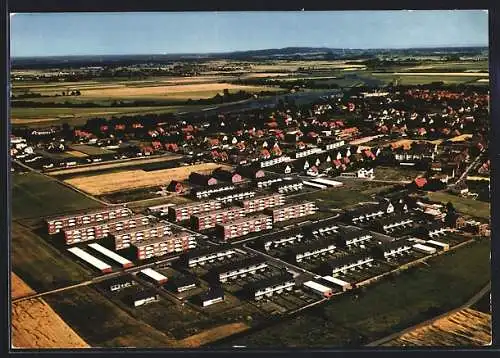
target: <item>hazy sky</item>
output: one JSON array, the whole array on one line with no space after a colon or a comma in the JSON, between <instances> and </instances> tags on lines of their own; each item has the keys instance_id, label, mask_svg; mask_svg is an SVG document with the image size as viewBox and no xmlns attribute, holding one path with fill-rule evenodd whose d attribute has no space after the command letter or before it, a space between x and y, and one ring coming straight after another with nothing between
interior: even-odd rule
<instances>
[{"instance_id":1,"label":"hazy sky","mask_svg":"<svg viewBox=\"0 0 500 358\"><path fill-rule=\"evenodd\" d=\"M11 56L129 54L195 53L305 46L343 48L398 48L447 46L488 45L488 13L482 10L468 11L350 11L340 12L234 12L132 13L34 13L16 14L11 17Z\"/></svg>"}]
</instances>

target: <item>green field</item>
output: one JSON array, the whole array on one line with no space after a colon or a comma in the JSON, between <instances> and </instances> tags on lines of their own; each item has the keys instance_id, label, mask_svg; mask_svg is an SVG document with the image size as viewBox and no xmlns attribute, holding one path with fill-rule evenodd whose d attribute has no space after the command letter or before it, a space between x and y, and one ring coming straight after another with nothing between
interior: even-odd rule
<instances>
[{"instance_id":1,"label":"green field","mask_svg":"<svg viewBox=\"0 0 500 358\"><path fill-rule=\"evenodd\" d=\"M360 346L453 309L464 303L489 282L491 277L489 256L490 252L490 240L484 240L456 250L440 257L436 257L428 261L429 266L420 266L406 271L397 276L383 280L360 291L345 295L296 318L283 322L249 335L233 340L229 344L245 345L249 347L315 347Z\"/></svg>"},{"instance_id":2,"label":"green field","mask_svg":"<svg viewBox=\"0 0 500 358\"><path fill-rule=\"evenodd\" d=\"M47 216L65 212L94 208L102 206L103 205L57 182L39 174L28 172L30 173L14 174L11 176L12 198L12 216L14 220Z\"/></svg>"},{"instance_id":3,"label":"green field","mask_svg":"<svg viewBox=\"0 0 500 358\"><path fill-rule=\"evenodd\" d=\"M454 206L456 210L460 213L483 219L490 219L491 214L490 211L490 204L486 202L465 198L459 197L455 195L442 192L428 192L427 195L428 198L433 201L438 201L444 203L451 202Z\"/></svg>"},{"instance_id":4,"label":"green field","mask_svg":"<svg viewBox=\"0 0 500 358\"><path fill-rule=\"evenodd\" d=\"M33 289L38 292L46 291L91 279L91 272L65 256L42 238L36 234L30 229L14 221L11 231L12 241L11 250L12 270L25 282Z\"/></svg>"},{"instance_id":5,"label":"green field","mask_svg":"<svg viewBox=\"0 0 500 358\"><path fill-rule=\"evenodd\" d=\"M342 187L331 188L314 192L305 196L301 197L302 198L310 200L316 200L318 205L327 206L333 208L343 209L354 205L364 201L373 201L373 195L389 188L393 186L385 183L375 182L340 177L334 179L344 183Z\"/></svg>"},{"instance_id":6,"label":"green field","mask_svg":"<svg viewBox=\"0 0 500 358\"><path fill-rule=\"evenodd\" d=\"M397 80L399 85L416 85L429 84L433 82L443 82L446 84L460 84L471 83L476 84L478 79L485 78L481 76L473 77L475 76L462 76L446 75L442 76L432 75L427 76L423 75L396 75L388 73L372 73L373 77L386 83L395 82L393 81Z\"/></svg>"},{"instance_id":7,"label":"green field","mask_svg":"<svg viewBox=\"0 0 500 358\"><path fill-rule=\"evenodd\" d=\"M71 327L87 342L93 347L131 347L154 348L171 346L171 339L151 326L136 320L91 287L79 287L79 288L47 296L45 300L65 321ZM162 319L168 320L168 316Z\"/></svg>"},{"instance_id":8,"label":"green field","mask_svg":"<svg viewBox=\"0 0 500 358\"><path fill-rule=\"evenodd\" d=\"M98 107L92 108L70 107L43 107L23 108L19 107L11 108L11 112L12 124L16 125L23 124L27 124L31 125L34 122L40 122L44 120L69 120L73 123L78 119L86 119L94 117L105 118L109 118L113 116L119 116L143 114L173 113L187 109L193 110L201 107L197 105L195 106L162 106L140 107Z\"/></svg>"}]
</instances>

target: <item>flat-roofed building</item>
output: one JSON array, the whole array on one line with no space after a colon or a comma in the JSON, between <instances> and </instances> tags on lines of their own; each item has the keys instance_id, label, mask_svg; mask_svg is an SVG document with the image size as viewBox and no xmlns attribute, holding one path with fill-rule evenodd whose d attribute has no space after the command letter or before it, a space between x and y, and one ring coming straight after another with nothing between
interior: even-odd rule
<instances>
[{"instance_id":1,"label":"flat-roofed building","mask_svg":"<svg viewBox=\"0 0 500 358\"><path fill-rule=\"evenodd\" d=\"M280 232L275 234L271 234L265 237L267 238L263 242L263 246L266 251L284 246L293 245L297 243L303 242L304 236L303 232L302 232L301 228L294 228L284 232Z\"/></svg>"},{"instance_id":2,"label":"flat-roofed building","mask_svg":"<svg viewBox=\"0 0 500 358\"><path fill-rule=\"evenodd\" d=\"M216 224L216 232L217 236L225 240L229 240L235 238L247 235L254 232L259 232L273 229L273 224L272 217L265 215L255 215L253 216L248 216L235 220L224 223Z\"/></svg>"},{"instance_id":3,"label":"flat-roofed building","mask_svg":"<svg viewBox=\"0 0 500 358\"><path fill-rule=\"evenodd\" d=\"M362 267L371 266L374 261L373 256L369 253L357 253L359 254L349 255L339 258L331 260L321 265L321 271L327 275L334 276L348 272L350 270L355 270Z\"/></svg>"},{"instance_id":4,"label":"flat-roofed building","mask_svg":"<svg viewBox=\"0 0 500 358\"><path fill-rule=\"evenodd\" d=\"M73 244L86 241L102 239L108 237L111 232L117 232L129 230L142 225L147 225L150 221L149 217L142 215L134 215L134 216L118 218L116 219L93 223L87 225L63 229L63 237L67 245Z\"/></svg>"},{"instance_id":5,"label":"flat-roofed building","mask_svg":"<svg viewBox=\"0 0 500 358\"><path fill-rule=\"evenodd\" d=\"M333 253L335 251L336 247L333 241L329 238L322 238L306 242L296 245L290 247L286 255L288 258L294 262L301 262L305 259L322 255L329 253Z\"/></svg>"},{"instance_id":6,"label":"flat-roofed building","mask_svg":"<svg viewBox=\"0 0 500 358\"><path fill-rule=\"evenodd\" d=\"M73 247L67 250L82 260L89 264L103 273L108 273L112 272L112 267L108 264L87 253L87 252L77 247Z\"/></svg>"},{"instance_id":7,"label":"flat-roofed building","mask_svg":"<svg viewBox=\"0 0 500 358\"><path fill-rule=\"evenodd\" d=\"M131 245L135 257L139 260L143 260L155 257L160 257L170 253L185 251L196 248L196 240L193 234L186 231L182 231L177 233L173 233L165 236L156 237L151 239L138 241L132 244Z\"/></svg>"},{"instance_id":8,"label":"flat-roofed building","mask_svg":"<svg viewBox=\"0 0 500 358\"><path fill-rule=\"evenodd\" d=\"M251 298L255 300L259 300L265 297L270 297L276 294L280 294L286 291L291 291L295 285L295 281L292 274L288 272L283 272L277 275L274 275L266 279L246 284L243 289L247 297Z\"/></svg>"},{"instance_id":9,"label":"flat-roofed building","mask_svg":"<svg viewBox=\"0 0 500 358\"><path fill-rule=\"evenodd\" d=\"M210 287L207 291L199 296L199 300L202 307L206 307L212 305L216 303L223 302L225 298L224 291L221 287Z\"/></svg>"},{"instance_id":10,"label":"flat-roofed building","mask_svg":"<svg viewBox=\"0 0 500 358\"><path fill-rule=\"evenodd\" d=\"M233 191L236 189L235 185L227 183L222 183L220 184L212 185L205 187L192 188L191 193L198 200L211 198L222 195L225 193Z\"/></svg>"},{"instance_id":11,"label":"flat-roofed building","mask_svg":"<svg viewBox=\"0 0 500 358\"><path fill-rule=\"evenodd\" d=\"M314 202L302 202L294 204L290 204L278 207L270 208L265 210L264 213L272 217L274 223L307 216L312 215L316 213L318 208L316 206Z\"/></svg>"},{"instance_id":12,"label":"flat-roofed building","mask_svg":"<svg viewBox=\"0 0 500 358\"><path fill-rule=\"evenodd\" d=\"M164 284L168 281L168 278L162 274L150 268L147 268L140 271L139 274L140 275L147 280L162 286Z\"/></svg>"},{"instance_id":13,"label":"flat-roofed building","mask_svg":"<svg viewBox=\"0 0 500 358\"><path fill-rule=\"evenodd\" d=\"M409 239L400 239L373 246L372 251L374 256L381 259L390 259L394 257L403 255L410 252L412 248L413 244Z\"/></svg>"},{"instance_id":14,"label":"flat-roofed building","mask_svg":"<svg viewBox=\"0 0 500 358\"><path fill-rule=\"evenodd\" d=\"M232 190L214 195L213 199L218 201L222 203L223 204L228 204L233 203L247 199L252 198L256 196L256 192L252 190L240 188L238 189Z\"/></svg>"},{"instance_id":15,"label":"flat-roofed building","mask_svg":"<svg viewBox=\"0 0 500 358\"><path fill-rule=\"evenodd\" d=\"M191 250L182 254L179 260L186 267L194 267L200 265L202 266L208 263L219 262L223 261L232 257L236 254L236 251L229 245L226 244L221 246L216 246L207 248Z\"/></svg>"},{"instance_id":16,"label":"flat-roofed building","mask_svg":"<svg viewBox=\"0 0 500 358\"><path fill-rule=\"evenodd\" d=\"M169 207L168 210L170 220L180 221L189 219L191 215L216 210L222 208L222 202L215 200L209 200L211 201L196 202L183 204Z\"/></svg>"},{"instance_id":17,"label":"flat-roofed building","mask_svg":"<svg viewBox=\"0 0 500 358\"><path fill-rule=\"evenodd\" d=\"M335 241L338 247L343 248L362 247L369 243L373 239L373 235L369 231L353 227L341 227L337 229L337 233L335 236Z\"/></svg>"},{"instance_id":18,"label":"flat-roofed building","mask_svg":"<svg viewBox=\"0 0 500 358\"><path fill-rule=\"evenodd\" d=\"M285 197L281 194L273 194L269 195L258 196L238 202L238 205L244 208L248 214L249 213L256 212L265 210L267 208L283 205L285 202Z\"/></svg>"},{"instance_id":19,"label":"flat-roofed building","mask_svg":"<svg viewBox=\"0 0 500 358\"><path fill-rule=\"evenodd\" d=\"M293 192L297 192L302 190L304 186L303 181L297 178L291 178L289 179L284 179L284 180L273 183L270 185L272 190L281 194L283 194Z\"/></svg>"},{"instance_id":20,"label":"flat-roofed building","mask_svg":"<svg viewBox=\"0 0 500 358\"><path fill-rule=\"evenodd\" d=\"M266 259L260 256L251 256L238 261L232 262L210 269L208 275L213 282L226 282L234 278L240 277L244 277L250 274L254 274L258 271L264 271L268 266Z\"/></svg>"},{"instance_id":21,"label":"flat-roofed building","mask_svg":"<svg viewBox=\"0 0 500 358\"><path fill-rule=\"evenodd\" d=\"M63 229L87 225L94 223L131 216L133 215L132 211L128 208L122 205L118 206L113 206L92 210L88 210L65 215L47 218L45 219L49 235L51 235L58 233Z\"/></svg>"},{"instance_id":22,"label":"flat-roofed building","mask_svg":"<svg viewBox=\"0 0 500 358\"><path fill-rule=\"evenodd\" d=\"M191 216L191 225L193 229L198 231L207 229L215 227L219 223L226 223L226 222L241 218L245 215L245 210L240 207L230 207L213 211L196 214Z\"/></svg>"},{"instance_id":23,"label":"flat-roofed building","mask_svg":"<svg viewBox=\"0 0 500 358\"><path fill-rule=\"evenodd\" d=\"M152 239L156 237L160 237L168 235L172 233L171 226L167 223L161 222L156 224L139 226L135 228L129 230L117 232L111 232L110 237L113 243L115 250L121 250L130 247L130 245L144 240L148 240Z\"/></svg>"}]
</instances>

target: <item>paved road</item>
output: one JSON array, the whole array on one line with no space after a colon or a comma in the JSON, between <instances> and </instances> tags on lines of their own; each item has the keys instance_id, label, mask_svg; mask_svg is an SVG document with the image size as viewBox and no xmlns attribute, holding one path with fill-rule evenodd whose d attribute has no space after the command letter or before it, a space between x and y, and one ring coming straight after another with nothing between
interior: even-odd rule
<instances>
[{"instance_id":1,"label":"paved road","mask_svg":"<svg viewBox=\"0 0 500 358\"><path fill-rule=\"evenodd\" d=\"M392 340L396 339L402 335L409 332L414 330L431 324L437 320L445 317L452 314L469 307L473 305L482 298L485 294L491 290L491 281L464 304L457 308L425 321L399 332L397 332L370 343L365 346L372 347L379 346Z\"/></svg>"},{"instance_id":2,"label":"paved road","mask_svg":"<svg viewBox=\"0 0 500 358\"><path fill-rule=\"evenodd\" d=\"M449 185L450 188L454 187L466 178L467 174L468 176L469 171L476 167L476 166L481 163L479 162L481 158L483 155L483 153L481 153L475 158L462 174L455 182Z\"/></svg>"},{"instance_id":3,"label":"paved road","mask_svg":"<svg viewBox=\"0 0 500 358\"><path fill-rule=\"evenodd\" d=\"M155 262L148 264L137 266L132 267L127 269L114 272L102 275L86 281L52 290L34 294L18 298L12 300L12 303L20 302L31 299L42 297L47 295L65 291L79 287L85 286L97 283L113 278L123 275L125 273L133 273L149 267L152 267L169 262L174 261L178 259L179 255L175 255L166 259Z\"/></svg>"}]
</instances>

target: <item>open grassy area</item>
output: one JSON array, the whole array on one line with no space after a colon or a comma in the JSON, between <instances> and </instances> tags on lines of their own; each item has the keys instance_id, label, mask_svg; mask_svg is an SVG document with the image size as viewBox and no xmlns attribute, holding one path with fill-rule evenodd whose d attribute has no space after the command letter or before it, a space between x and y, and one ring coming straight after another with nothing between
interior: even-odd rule
<instances>
[{"instance_id":1,"label":"open grassy area","mask_svg":"<svg viewBox=\"0 0 500 358\"><path fill-rule=\"evenodd\" d=\"M428 192L427 196L430 200L437 201L444 203L451 202L454 206L457 211L464 214L483 219L489 219L491 215L490 212L490 204L486 202L465 198L459 197L455 195L442 192Z\"/></svg>"},{"instance_id":2,"label":"open grassy area","mask_svg":"<svg viewBox=\"0 0 500 358\"><path fill-rule=\"evenodd\" d=\"M330 302L291 320L281 322L273 326L234 340L226 344L245 345L249 347L275 347L288 346L313 347L360 346L435 316L459 306L464 303L485 285L491 278L489 257L490 251L490 240L483 240L428 261L429 266L419 266L356 292L336 298Z\"/></svg>"},{"instance_id":3,"label":"open grassy area","mask_svg":"<svg viewBox=\"0 0 500 358\"><path fill-rule=\"evenodd\" d=\"M36 173L24 173L22 174L14 174L11 176L12 194L12 216L14 220L26 218L49 216L60 213L99 207L103 205L55 181Z\"/></svg>"},{"instance_id":4,"label":"open grassy area","mask_svg":"<svg viewBox=\"0 0 500 358\"><path fill-rule=\"evenodd\" d=\"M400 85L414 85L429 84L433 82L443 82L446 84L451 84L472 83L483 77L483 76L475 74L472 77L470 73L466 74L449 74L445 73L439 74L430 73L426 74L422 73L418 74L406 73L372 73L372 76L387 83L394 82L396 79Z\"/></svg>"},{"instance_id":5,"label":"open grassy area","mask_svg":"<svg viewBox=\"0 0 500 358\"><path fill-rule=\"evenodd\" d=\"M36 234L30 229L16 222L12 223L12 238L11 253L12 267L14 272L35 291L41 292L84 281L91 278L91 272L65 256L42 238Z\"/></svg>"},{"instance_id":6,"label":"open grassy area","mask_svg":"<svg viewBox=\"0 0 500 358\"><path fill-rule=\"evenodd\" d=\"M86 286L64 292L53 294L46 297L47 303L87 342L93 347L145 347L149 348L168 347L173 345L173 340L151 326L137 320L121 309L91 287ZM162 319L169 320L166 316Z\"/></svg>"},{"instance_id":7,"label":"open grassy area","mask_svg":"<svg viewBox=\"0 0 500 358\"><path fill-rule=\"evenodd\" d=\"M96 107L92 108L78 107L17 107L11 108L11 123L14 125L30 125L38 123L49 124L53 124L57 121L61 122L68 121L75 125L78 124L84 124L87 119L95 117L104 118L110 118L114 116L122 116L144 114L150 114L173 113L181 111L187 108L193 109L201 107L195 104L194 106L161 106L139 107Z\"/></svg>"}]
</instances>

